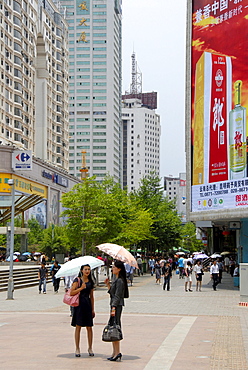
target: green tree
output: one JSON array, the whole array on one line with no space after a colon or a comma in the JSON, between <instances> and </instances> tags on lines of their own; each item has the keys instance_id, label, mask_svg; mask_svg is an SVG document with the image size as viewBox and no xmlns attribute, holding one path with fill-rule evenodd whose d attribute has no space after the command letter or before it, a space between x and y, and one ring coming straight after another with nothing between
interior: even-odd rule
<instances>
[{"instance_id":1,"label":"green tree","mask_svg":"<svg viewBox=\"0 0 248 370\"><path fill-rule=\"evenodd\" d=\"M120 244L126 247L130 247L138 244L143 241L152 239L153 237L151 230L153 223L153 219L151 214L148 210L144 210L140 205L130 204L128 217L125 218L122 224L122 227L117 237L113 238L112 241L116 243Z\"/></svg>"},{"instance_id":2,"label":"green tree","mask_svg":"<svg viewBox=\"0 0 248 370\"><path fill-rule=\"evenodd\" d=\"M136 190L134 190L133 195L138 199L140 204L146 209L150 209L153 213L156 213L156 210L159 205L164 201L163 188L160 183L160 179L153 171L152 173L141 179L140 187Z\"/></svg>"},{"instance_id":3,"label":"green tree","mask_svg":"<svg viewBox=\"0 0 248 370\"><path fill-rule=\"evenodd\" d=\"M62 199L62 203L65 210L61 215L67 217L67 231L70 239L75 248L79 251L81 250L82 240L87 250L95 241L108 232L105 227L106 217L110 220L114 212L115 207L109 196L107 200L106 194L100 183L96 182L94 178L87 178L84 182L75 185L71 191L63 195Z\"/></svg>"},{"instance_id":4,"label":"green tree","mask_svg":"<svg viewBox=\"0 0 248 370\"><path fill-rule=\"evenodd\" d=\"M38 248L39 245L43 239L43 234L44 229L40 226L39 222L33 217L32 218L28 220L28 224L27 227L30 228L30 232L28 234L28 243L30 251L34 251L33 250Z\"/></svg>"},{"instance_id":5,"label":"green tree","mask_svg":"<svg viewBox=\"0 0 248 370\"><path fill-rule=\"evenodd\" d=\"M138 240L142 240L149 235L150 227L152 223L150 214L143 209L141 205L138 205L136 201L129 196L126 191L121 189L119 185L115 183L111 177L106 177L102 183L97 183L94 178L88 178L82 183L75 186L72 190L63 196L62 203L65 210L62 215L67 217L67 226L68 234L80 253L83 240L85 252L89 253L95 245L105 242L120 242L127 246ZM136 222L136 230L131 224ZM143 220L143 227L140 226ZM134 206L133 202L136 202Z\"/></svg>"},{"instance_id":6,"label":"green tree","mask_svg":"<svg viewBox=\"0 0 248 370\"><path fill-rule=\"evenodd\" d=\"M67 233L66 234L66 229L64 226L56 225L50 225L48 228L43 230L43 239L40 245L40 251L44 253L51 259L54 254L57 253L64 253L68 252L69 249L70 251L70 244Z\"/></svg>"},{"instance_id":7,"label":"green tree","mask_svg":"<svg viewBox=\"0 0 248 370\"><path fill-rule=\"evenodd\" d=\"M190 252L200 251L203 247L203 244L201 240L197 239L196 238L196 228L194 224L190 222L187 223L181 227L181 239L182 237L181 243L181 247L183 247L185 249L190 250Z\"/></svg>"},{"instance_id":8,"label":"green tree","mask_svg":"<svg viewBox=\"0 0 248 370\"><path fill-rule=\"evenodd\" d=\"M0 234L0 246L6 247L6 241L7 243L6 239L6 235L4 235Z\"/></svg>"},{"instance_id":9,"label":"green tree","mask_svg":"<svg viewBox=\"0 0 248 370\"><path fill-rule=\"evenodd\" d=\"M152 231L152 238L141 243L140 247L143 249L145 248L150 251L153 252L157 250L162 251L167 251L173 247L173 246L178 247L180 243L181 236L180 231L181 222L175 208L175 204L173 201L169 201L164 197L163 190L160 184L160 178L154 173L152 173L145 178L142 178L140 188L132 193L133 195L142 206L152 214L154 221Z\"/></svg>"}]
</instances>

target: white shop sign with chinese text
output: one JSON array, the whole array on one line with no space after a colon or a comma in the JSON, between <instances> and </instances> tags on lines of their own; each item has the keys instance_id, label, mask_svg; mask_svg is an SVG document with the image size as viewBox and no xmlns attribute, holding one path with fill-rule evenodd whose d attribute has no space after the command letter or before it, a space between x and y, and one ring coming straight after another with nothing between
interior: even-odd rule
<instances>
[{"instance_id":1,"label":"white shop sign with chinese text","mask_svg":"<svg viewBox=\"0 0 248 370\"><path fill-rule=\"evenodd\" d=\"M192 212L205 211L217 210L230 209L236 209L248 206L248 177L240 180L232 180L219 182L208 184L200 185L196 185L192 186Z\"/></svg>"}]
</instances>

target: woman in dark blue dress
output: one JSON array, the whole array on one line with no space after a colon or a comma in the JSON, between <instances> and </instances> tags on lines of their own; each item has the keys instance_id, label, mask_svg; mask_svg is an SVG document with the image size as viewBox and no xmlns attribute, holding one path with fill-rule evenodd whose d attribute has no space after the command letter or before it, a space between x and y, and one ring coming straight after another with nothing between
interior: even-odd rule
<instances>
[{"instance_id":1,"label":"woman in dark blue dress","mask_svg":"<svg viewBox=\"0 0 248 370\"><path fill-rule=\"evenodd\" d=\"M79 277L74 279L71 289L71 296L75 295L80 292L79 299L79 306L74 307L74 311L72 319L71 325L75 327L75 343L76 347L75 356L80 358L80 349L79 345L80 343L80 339L81 327L86 327L87 332L88 344L88 350L89 356L95 356L92 350L93 334L93 329L92 331L93 323L93 318L95 317L94 306L94 297L93 293L94 285L91 275L90 265L83 265L80 270Z\"/></svg>"}]
</instances>

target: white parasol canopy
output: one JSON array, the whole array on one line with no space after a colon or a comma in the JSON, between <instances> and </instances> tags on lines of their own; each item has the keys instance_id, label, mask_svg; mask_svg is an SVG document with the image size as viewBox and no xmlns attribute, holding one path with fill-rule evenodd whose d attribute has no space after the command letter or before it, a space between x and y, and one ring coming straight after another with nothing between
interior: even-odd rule
<instances>
[{"instance_id":1,"label":"white parasol canopy","mask_svg":"<svg viewBox=\"0 0 248 370\"><path fill-rule=\"evenodd\" d=\"M113 258L117 260L119 260L132 266L138 268L137 262L135 258L127 249L122 246L115 244L109 243L105 243L97 246L96 247L103 252L109 255Z\"/></svg>"},{"instance_id":2,"label":"white parasol canopy","mask_svg":"<svg viewBox=\"0 0 248 370\"><path fill-rule=\"evenodd\" d=\"M68 276L73 276L78 274L82 265L86 265L86 264L90 265L91 270L92 270L101 266L105 264L104 263L103 261L92 256L83 256L71 260L62 265L58 272L56 273L55 278L58 278Z\"/></svg>"}]
</instances>

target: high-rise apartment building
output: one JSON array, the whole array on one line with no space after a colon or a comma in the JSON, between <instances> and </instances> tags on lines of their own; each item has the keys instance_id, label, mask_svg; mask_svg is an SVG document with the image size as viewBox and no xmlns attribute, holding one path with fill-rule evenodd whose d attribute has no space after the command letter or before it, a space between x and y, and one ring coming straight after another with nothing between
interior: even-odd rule
<instances>
[{"instance_id":1,"label":"high-rise apartment building","mask_svg":"<svg viewBox=\"0 0 248 370\"><path fill-rule=\"evenodd\" d=\"M171 176L164 177L164 189L166 192L166 197L167 195L169 201L174 200L176 205L177 213L180 215L182 223L186 223L186 173L179 173L179 177L175 177Z\"/></svg>"},{"instance_id":2,"label":"high-rise apartment building","mask_svg":"<svg viewBox=\"0 0 248 370\"><path fill-rule=\"evenodd\" d=\"M121 98L121 0L88 0L84 1L74 0L60 0L61 4L66 8L66 18L69 25L69 131L70 137L69 142L69 173L79 177L82 164L82 151L86 152L86 164L89 176L95 175L99 182L108 174L114 177L116 182L121 182L122 174L122 149Z\"/></svg>"},{"instance_id":3,"label":"high-rise apartment building","mask_svg":"<svg viewBox=\"0 0 248 370\"><path fill-rule=\"evenodd\" d=\"M160 116L152 109L143 104L141 100L136 98L126 98L123 101L122 118L123 126L123 186L127 188L130 191L139 188L141 178L145 177L152 172L159 176L160 166L160 137L161 133Z\"/></svg>"},{"instance_id":4,"label":"high-rise apartment building","mask_svg":"<svg viewBox=\"0 0 248 370\"><path fill-rule=\"evenodd\" d=\"M0 112L0 144L13 144L20 148L32 150L34 155L64 169L68 169L68 44L67 25L61 12L51 0L14 0L0 3L0 44L1 72L0 87L1 91Z\"/></svg>"}]
</instances>

